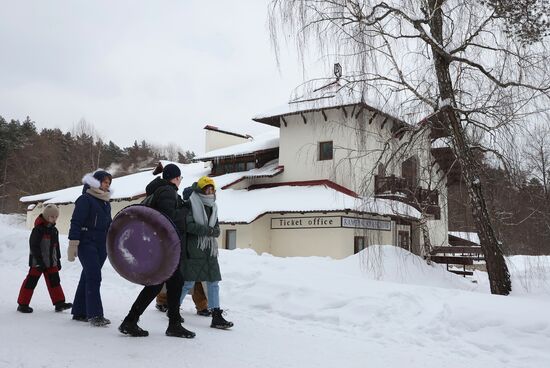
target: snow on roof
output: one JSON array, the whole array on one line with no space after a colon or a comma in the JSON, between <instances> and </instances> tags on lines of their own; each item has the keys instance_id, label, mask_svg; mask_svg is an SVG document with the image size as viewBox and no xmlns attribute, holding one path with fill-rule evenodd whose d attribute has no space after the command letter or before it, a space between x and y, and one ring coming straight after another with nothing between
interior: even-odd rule
<instances>
[{"instance_id":1,"label":"snow on roof","mask_svg":"<svg viewBox=\"0 0 550 368\"><path fill-rule=\"evenodd\" d=\"M145 187L154 177L152 174L153 170L149 170L127 175L122 177L114 178L111 187L113 192L112 199L117 200L133 198L141 196L145 194ZM239 181L247 177L258 177L273 176L283 171L278 165L278 160L274 160L260 168L242 172L232 173L219 176L214 178L215 183L217 188L221 188ZM64 189L20 198L20 202L27 203L39 202L60 204L63 203L74 203L82 192L82 185ZM210 169L204 167L204 163L180 164L168 161L160 161L164 166L170 163L173 163L179 166L182 173L183 180L180 188L180 192L186 187L197 181L202 176L210 174Z\"/></svg>"},{"instance_id":2,"label":"snow on roof","mask_svg":"<svg viewBox=\"0 0 550 368\"><path fill-rule=\"evenodd\" d=\"M65 189L28 196L21 197L19 202L28 203L38 202L57 203L74 202L82 192L82 185L78 185L80 186L70 187ZM75 198L73 199L63 201L64 198ZM55 200L51 201L52 199L56 199L59 198L59 201Z\"/></svg>"},{"instance_id":3,"label":"snow on roof","mask_svg":"<svg viewBox=\"0 0 550 368\"><path fill-rule=\"evenodd\" d=\"M336 92L333 88L328 91L319 92L315 92L309 95L309 97L303 96L290 100L287 104L276 107L264 113L255 116L252 120L262 122L262 120L280 116L288 115L300 112L313 111L323 109L357 104L361 103L361 96L350 89L342 89Z\"/></svg>"},{"instance_id":4,"label":"snow on roof","mask_svg":"<svg viewBox=\"0 0 550 368\"><path fill-rule=\"evenodd\" d=\"M456 237L462 239L475 243L479 245L480 243L479 237L477 233L475 232L461 232L449 231L448 234Z\"/></svg>"},{"instance_id":5,"label":"snow on roof","mask_svg":"<svg viewBox=\"0 0 550 368\"><path fill-rule=\"evenodd\" d=\"M227 174L216 177L215 178L217 188L226 189L236 183L248 178L271 177L276 176L284 171L283 167L279 166L278 158L267 163L262 167L249 170L250 171L231 173Z\"/></svg>"},{"instance_id":6,"label":"snow on roof","mask_svg":"<svg viewBox=\"0 0 550 368\"><path fill-rule=\"evenodd\" d=\"M201 156L195 158L195 160L208 161L217 158L248 155L256 152L279 147L279 131L275 129L271 131L258 136L251 141L222 148L210 151Z\"/></svg>"},{"instance_id":7,"label":"snow on roof","mask_svg":"<svg viewBox=\"0 0 550 368\"><path fill-rule=\"evenodd\" d=\"M145 187L154 177L152 174L153 170L148 170L120 177L114 178L111 187L113 193L111 198L114 200L126 199L139 196L145 194ZM83 186L80 185L64 189L20 198L20 201L26 203L33 202L56 203L73 203L81 195ZM182 173L184 183L196 181L199 177L209 174L210 169L204 167L204 163L184 164L173 163L179 166ZM172 162L166 161L160 161L165 165Z\"/></svg>"},{"instance_id":8,"label":"snow on roof","mask_svg":"<svg viewBox=\"0 0 550 368\"><path fill-rule=\"evenodd\" d=\"M416 209L412 206L407 204L400 201L390 199L378 198L369 198L364 200L359 210L366 213L379 213L377 214L396 216L405 217L415 219L421 219L421 213Z\"/></svg>"},{"instance_id":9,"label":"snow on roof","mask_svg":"<svg viewBox=\"0 0 550 368\"><path fill-rule=\"evenodd\" d=\"M360 105L365 108L372 110L376 110L381 114L404 124L400 119L385 113L382 107L372 101L368 100L363 94L346 86L341 86L335 82L324 87L305 94L299 97L292 99L285 105L280 106L261 114L255 116L252 120L271 125L279 126L279 122L273 122L273 119L299 113L303 113L325 109L349 106L354 105Z\"/></svg>"},{"instance_id":10,"label":"snow on roof","mask_svg":"<svg viewBox=\"0 0 550 368\"><path fill-rule=\"evenodd\" d=\"M342 211L347 210L385 215L415 218L420 218L420 213L412 207L401 202L385 199L368 199L364 201L323 185L314 186L283 186L270 188L250 190L239 190L229 189L217 192L217 200L219 208L219 221L227 223L249 223L258 217L266 213L281 212L303 212Z\"/></svg>"},{"instance_id":11,"label":"snow on roof","mask_svg":"<svg viewBox=\"0 0 550 368\"><path fill-rule=\"evenodd\" d=\"M401 202L387 199L368 199L364 201L324 185L314 185L310 186L282 186L270 188L247 190L226 189L217 191L217 199L220 209L219 219L223 222L242 222L249 223L264 213L273 212L297 212L338 211L349 210L367 213L372 213L413 218L420 218L420 213L412 207ZM145 186L153 179L152 170L150 170L112 179L114 180L111 186L113 190L112 200L118 200L134 198L145 195ZM274 160L260 168L242 172L230 173L213 178L217 189L228 187L244 178L274 176L281 172L282 168L278 166L278 160ZM82 190L82 185L65 189L21 198L20 202L69 203L74 203L81 194ZM183 183L180 187L180 192L204 175L208 175L210 169L204 167L204 163L184 164L174 163L180 167L183 178ZM163 166L171 162L162 161Z\"/></svg>"}]
</instances>

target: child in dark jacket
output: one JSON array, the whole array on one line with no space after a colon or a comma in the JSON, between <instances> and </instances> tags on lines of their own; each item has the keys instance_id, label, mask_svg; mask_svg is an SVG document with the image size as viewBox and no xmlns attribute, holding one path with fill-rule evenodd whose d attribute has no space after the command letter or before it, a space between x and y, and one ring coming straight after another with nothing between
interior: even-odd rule
<instances>
[{"instance_id":1,"label":"child in dark jacket","mask_svg":"<svg viewBox=\"0 0 550 368\"><path fill-rule=\"evenodd\" d=\"M73 304L65 302L65 297L60 283L59 270L61 269L58 231L55 225L59 212L57 206L50 204L44 208L42 213L36 218L34 226L29 239L30 248L29 265L30 268L28 274L21 287L18 299L18 306L17 311L24 313L32 313L33 309L29 305L35 288L41 275L44 274L44 276L50 297L55 307L55 311L58 312L71 308Z\"/></svg>"}]
</instances>

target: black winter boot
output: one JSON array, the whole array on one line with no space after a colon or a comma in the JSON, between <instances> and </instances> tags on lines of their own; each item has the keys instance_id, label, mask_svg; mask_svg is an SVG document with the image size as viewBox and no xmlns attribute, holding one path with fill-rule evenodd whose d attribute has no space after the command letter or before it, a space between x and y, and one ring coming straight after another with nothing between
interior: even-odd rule
<instances>
[{"instance_id":1,"label":"black winter boot","mask_svg":"<svg viewBox=\"0 0 550 368\"><path fill-rule=\"evenodd\" d=\"M218 308L214 308L213 310L212 308L212 322L210 327L212 328L223 329L227 329L233 327L233 323L224 319L222 315L224 311Z\"/></svg>"},{"instance_id":2,"label":"black winter boot","mask_svg":"<svg viewBox=\"0 0 550 368\"><path fill-rule=\"evenodd\" d=\"M137 325L137 322L125 319L119 327L119 331L123 334L132 336L133 337L145 337L149 335L148 331L144 330Z\"/></svg>"},{"instance_id":3,"label":"black winter boot","mask_svg":"<svg viewBox=\"0 0 550 368\"><path fill-rule=\"evenodd\" d=\"M182 326L181 327L181 323L175 322L170 322L167 329L165 333L168 336L184 338L194 338L196 334L193 332L186 329Z\"/></svg>"},{"instance_id":4,"label":"black winter boot","mask_svg":"<svg viewBox=\"0 0 550 368\"><path fill-rule=\"evenodd\" d=\"M32 308L27 305L18 305L17 311L23 313L31 313L33 312L33 308Z\"/></svg>"},{"instance_id":5,"label":"black winter boot","mask_svg":"<svg viewBox=\"0 0 550 368\"><path fill-rule=\"evenodd\" d=\"M211 311L208 309L203 309L201 310L197 310L197 315L208 317L212 315Z\"/></svg>"},{"instance_id":6,"label":"black winter boot","mask_svg":"<svg viewBox=\"0 0 550 368\"><path fill-rule=\"evenodd\" d=\"M96 327L105 327L112 322L108 319L102 316L95 316L97 317L93 317L88 320L91 326Z\"/></svg>"},{"instance_id":7,"label":"black winter boot","mask_svg":"<svg viewBox=\"0 0 550 368\"><path fill-rule=\"evenodd\" d=\"M55 311L58 312L59 312L72 308L72 303L62 302L60 302L55 304Z\"/></svg>"},{"instance_id":8,"label":"black winter boot","mask_svg":"<svg viewBox=\"0 0 550 368\"><path fill-rule=\"evenodd\" d=\"M184 316L183 318L180 314L179 317L179 321L180 323L184 323L185 319L184 321ZM170 318L169 313L167 310L166 313L167 318Z\"/></svg>"}]
</instances>

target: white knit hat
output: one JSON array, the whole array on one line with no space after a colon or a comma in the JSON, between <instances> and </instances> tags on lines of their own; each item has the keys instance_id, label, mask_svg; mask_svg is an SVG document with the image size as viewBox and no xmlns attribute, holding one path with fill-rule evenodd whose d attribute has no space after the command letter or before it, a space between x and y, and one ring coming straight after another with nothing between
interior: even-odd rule
<instances>
[{"instance_id":1,"label":"white knit hat","mask_svg":"<svg viewBox=\"0 0 550 368\"><path fill-rule=\"evenodd\" d=\"M45 206L42 212L43 217L47 220L49 216L59 216L59 211L58 207L54 204L47 204L49 205Z\"/></svg>"}]
</instances>

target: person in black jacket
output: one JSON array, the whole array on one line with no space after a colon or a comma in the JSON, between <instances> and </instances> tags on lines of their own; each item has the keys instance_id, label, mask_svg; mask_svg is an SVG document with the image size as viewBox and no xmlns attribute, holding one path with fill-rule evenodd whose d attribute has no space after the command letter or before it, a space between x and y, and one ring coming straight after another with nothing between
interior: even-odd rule
<instances>
[{"instance_id":1,"label":"person in black jacket","mask_svg":"<svg viewBox=\"0 0 550 368\"><path fill-rule=\"evenodd\" d=\"M34 226L29 239L30 250L29 261L29 272L21 287L17 302L18 306L17 311L24 313L32 313L33 309L29 305L35 288L41 275L44 274L44 276L50 297L55 307L55 311L58 312L71 308L73 304L65 302L65 297L60 283L59 270L61 269L60 254L58 231L55 225L59 212L58 207L52 204L48 204L40 215L36 218Z\"/></svg>"},{"instance_id":2,"label":"person in black jacket","mask_svg":"<svg viewBox=\"0 0 550 368\"><path fill-rule=\"evenodd\" d=\"M182 277L179 264L172 276L164 282L157 285L144 286L127 315L119 327L121 333L135 337L141 337L148 336L149 332L139 327L137 323L140 317L161 290L165 283L167 290L169 324L165 334L169 336L188 338L195 338L195 333L186 329L181 325L182 321L179 308L179 304L183 283L183 275ZM168 164L162 170L162 178L158 177L146 186L146 196L153 196L149 202L149 206L163 213L172 220L178 230L182 247L182 255L185 251L186 212L182 199L177 192L182 179L180 169L175 164Z\"/></svg>"}]
</instances>

